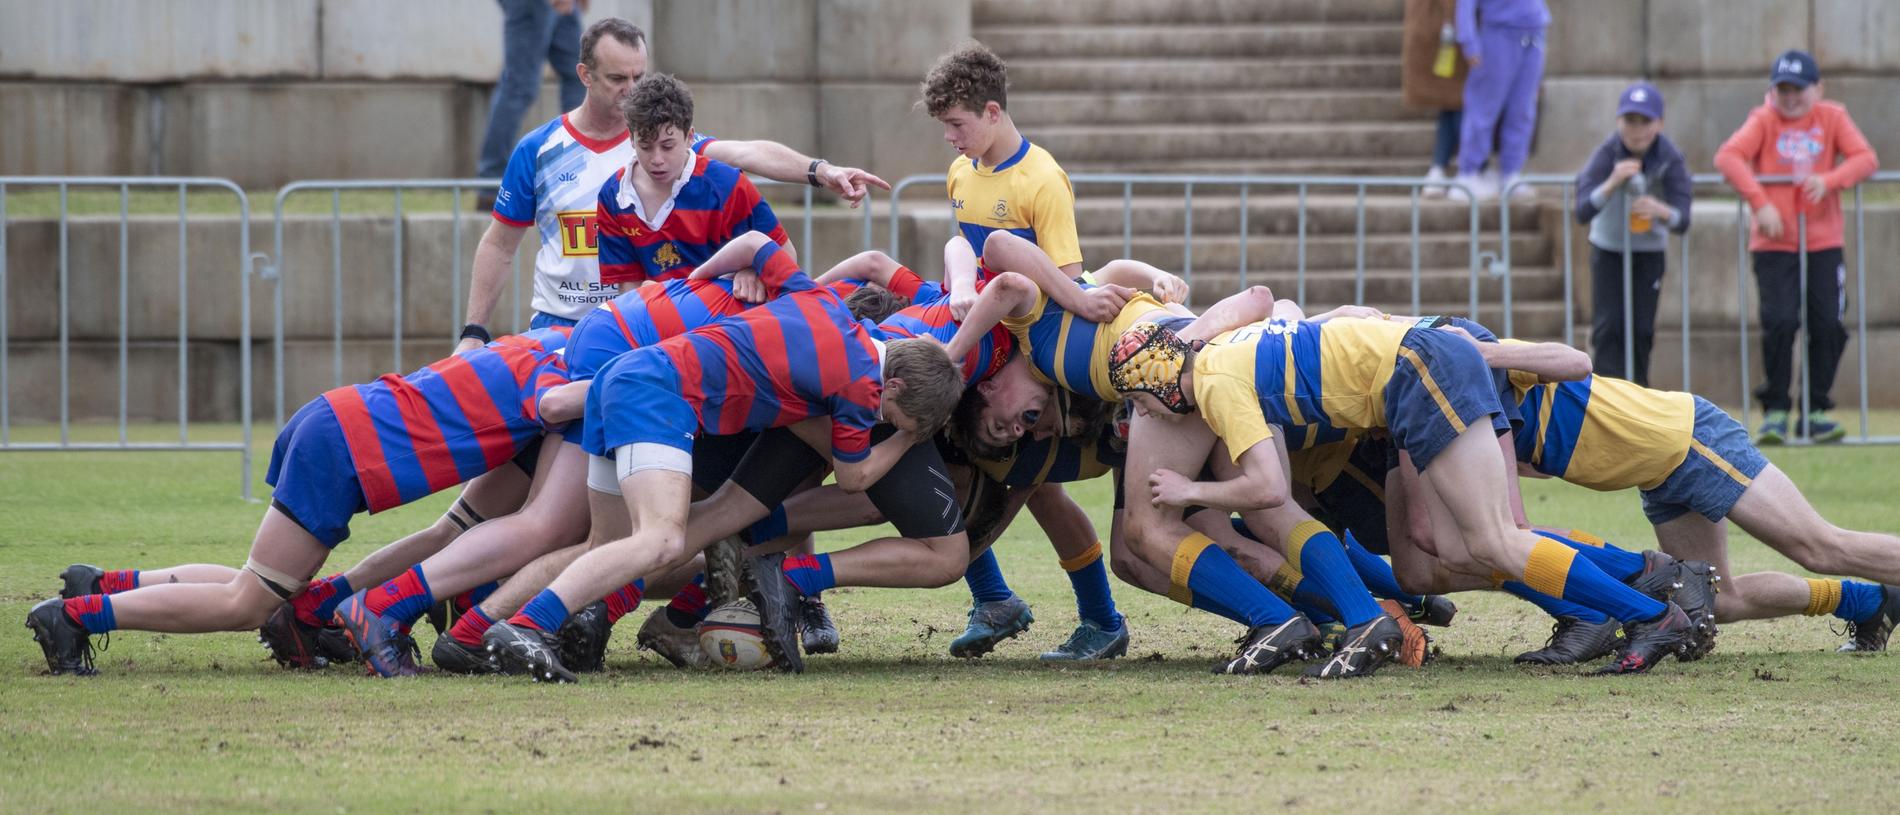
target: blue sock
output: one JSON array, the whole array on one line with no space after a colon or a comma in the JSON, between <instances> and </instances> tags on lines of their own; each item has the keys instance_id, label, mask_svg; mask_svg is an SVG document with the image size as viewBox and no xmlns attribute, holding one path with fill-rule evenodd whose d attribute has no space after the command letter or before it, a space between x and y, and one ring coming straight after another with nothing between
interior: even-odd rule
<instances>
[{"instance_id":1,"label":"blue sock","mask_svg":"<svg viewBox=\"0 0 1900 815\"><path fill-rule=\"evenodd\" d=\"M1645 560L1641 553L1621 549L1601 539L1573 529L1567 536L1537 529L1536 534L1569 546L1612 578L1626 583L1641 575L1645 567Z\"/></svg>"},{"instance_id":2,"label":"blue sock","mask_svg":"<svg viewBox=\"0 0 1900 815\"><path fill-rule=\"evenodd\" d=\"M421 566L417 565L396 578L367 593L364 605L372 612L387 616L406 625L412 625L423 616L435 601Z\"/></svg>"},{"instance_id":3,"label":"blue sock","mask_svg":"<svg viewBox=\"0 0 1900 815\"><path fill-rule=\"evenodd\" d=\"M1866 621L1879 611L1884 598L1884 589L1880 585L1849 581L1841 581L1840 601L1834 612L1835 616L1846 621L1858 623Z\"/></svg>"},{"instance_id":4,"label":"blue sock","mask_svg":"<svg viewBox=\"0 0 1900 815\"><path fill-rule=\"evenodd\" d=\"M557 632L570 615L565 603L552 589L544 589L534 597L508 622L513 625L525 625L547 632Z\"/></svg>"},{"instance_id":5,"label":"blue sock","mask_svg":"<svg viewBox=\"0 0 1900 815\"><path fill-rule=\"evenodd\" d=\"M787 556L781 569L785 579L790 582L805 596L814 596L823 591L834 587L836 582L829 554Z\"/></svg>"},{"instance_id":6,"label":"blue sock","mask_svg":"<svg viewBox=\"0 0 1900 815\"><path fill-rule=\"evenodd\" d=\"M754 523L747 532L751 545L758 545L784 536L789 533L788 517L784 507L781 503L773 507L767 517Z\"/></svg>"},{"instance_id":7,"label":"blue sock","mask_svg":"<svg viewBox=\"0 0 1900 815\"><path fill-rule=\"evenodd\" d=\"M1501 590L1527 601L1554 617L1573 617L1592 624L1599 624L1607 621L1607 614L1535 591L1524 584L1516 581L1508 581L1500 585Z\"/></svg>"},{"instance_id":8,"label":"blue sock","mask_svg":"<svg viewBox=\"0 0 1900 815\"><path fill-rule=\"evenodd\" d=\"M1000 570L1000 566L992 548L986 550L969 564L965 574L965 580L971 592L974 602L978 604L1007 600L1013 593Z\"/></svg>"},{"instance_id":9,"label":"blue sock","mask_svg":"<svg viewBox=\"0 0 1900 815\"><path fill-rule=\"evenodd\" d=\"M1308 586L1325 597L1338 612L1337 616L1349 627L1361 625L1384 615L1383 609L1377 604L1352 566L1338 538L1319 521L1309 520L1296 525L1287 542L1289 560L1295 561L1304 577L1302 585Z\"/></svg>"},{"instance_id":10,"label":"blue sock","mask_svg":"<svg viewBox=\"0 0 1900 815\"><path fill-rule=\"evenodd\" d=\"M1064 560L1060 563L1068 575L1076 599L1079 616L1107 632L1120 631L1124 620L1116 609L1099 540L1086 552L1072 559Z\"/></svg>"},{"instance_id":11,"label":"blue sock","mask_svg":"<svg viewBox=\"0 0 1900 815\"><path fill-rule=\"evenodd\" d=\"M89 634L101 634L116 630L117 626L110 595L96 594L67 599L63 604L63 610L66 615L86 629Z\"/></svg>"},{"instance_id":12,"label":"blue sock","mask_svg":"<svg viewBox=\"0 0 1900 815\"><path fill-rule=\"evenodd\" d=\"M1342 537L1348 559L1366 586L1375 596L1396 601L1410 609L1418 609L1424 600L1419 596L1405 592L1400 586L1391 565L1384 558L1372 553L1356 540L1350 530Z\"/></svg>"},{"instance_id":13,"label":"blue sock","mask_svg":"<svg viewBox=\"0 0 1900 815\"><path fill-rule=\"evenodd\" d=\"M1174 584L1169 596L1177 601L1211 612L1250 627L1282 623L1292 618L1297 612L1242 569L1233 559L1205 535L1194 533L1182 541L1174 555L1173 575L1187 571L1186 585Z\"/></svg>"},{"instance_id":14,"label":"blue sock","mask_svg":"<svg viewBox=\"0 0 1900 815\"><path fill-rule=\"evenodd\" d=\"M1533 589L1598 610L1625 623L1648 621L1657 618L1668 609L1664 603L1648 597L1611 577L1571 547L1551 540L1540 540L1534 545L1524 571L1524 583Z\"/></svg>"},{"instance_id":15,"label":"blue sock","mask_svg":"<svg viewBox=\"0 0 1900 815\"><path fill-rule=\"evenodd\" d=\"M496 591L501 584L497 581L491 581L473 588L467 592L470 607L478 606Z\"/></svg>"}]
</instances>

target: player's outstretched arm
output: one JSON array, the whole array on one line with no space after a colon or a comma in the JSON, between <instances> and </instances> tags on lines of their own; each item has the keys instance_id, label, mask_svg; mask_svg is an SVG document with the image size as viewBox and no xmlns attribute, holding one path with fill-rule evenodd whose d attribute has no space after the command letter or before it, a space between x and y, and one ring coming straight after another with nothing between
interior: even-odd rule
<instances>
[{"instance_id":1,"label":"player's outstretched arm","mask_svg":"<svg viewBox=\"0 0 1900 815\"><path fill-rule=\"evenodd\" d=\"M1118 259L1108 263L1093 273L1094 282L1150 291L1160 302L1185 304L1190 293L1187 283L1179 277L1145 262L1129 259Z\"/></svg>"},{"instance_id":2,"label":"player's outstretched arm","mask_svg":"<svg viewBox=\"0 0 1900 815\"><path fill-rule=\"evenodd\" d=\"M1452 326L1440 328L1459 334L1474 342L1489 367L1521 371L1536 375L1541 381L1550 382L1574 381L1582 379L1592 374L1592 363L1588 354L1561 343L1512 341L1502 342L1480 342L1462 329Z\"/></svg>"},{"instance_id":3,"label":"player's outstretched arm","mask_svg":"<svg viewBox=\"0 0 1900 815\"><path fill-rule=\"evenodd\" d=\"M688 279L712 279L729 275L733 276L733 295L746 302L759 303L767 299L767 282L760 281L764 270L754 268L755 259L760 250L774 241L764 233L755 231L743 234L728 242L708 260L694 269ZM774 280L773 284L782 285L783 281Z\"/></svg>"},{"instance_id":4,"label":"player's outstretched arm","mask_svg":"<svg viewBox=\"0 0 1900 815\"><path fill-rule=\"evenodd\" d=\"M817 184L838 194L855 208L874 186L888 191L892 185L877 176L859 168L838 166L822 159L814 159L780 143L765 140L739 141L721 139L707 143L701 152L708 157L736 167L746 172L786 183L807 185L815 179Z\"/></svg>"},{"instance_id":5,"label":"player's outstretched arm","mask_svg":"<svg viewBox=\"0 0 1900 815\"><path fill-rule=\"evenodd\" d=\"M1208 341L1222 333L1264 320L1271 316L1274 300L1271 290L1264 286L1253 286L1244 291L1228 296L1209 308L1178 334L1182 339L1192 341Z\"/></svg>"},{"instance_id":6,"label":"player's outstretched arm","mask_svg":"<svg viewBox=\"0 0 1900 815\"><path fill-rule=\"evenodd\" d=\"M840 262L819 276L815 282L822 287L848 279L873 283L886 288L891 288L893 278L902 265L885 253L877 250L867 250Z\"/></svg>"},{"instance_id":7,"label":"player's outstretched arm","mask_svg":"<svg viewBox=\"0 0 1900 815\"><path fill-rule=\"evenodd\" d=\"M1035 307L1039 295L1034 283L1020 275L1006 272L991 279L946 347L951 359L962 359L998 324L1007 317L1026 317Z\"/></svg>"},{"instance_id":8,"label":"player's outstretched arm","mask_svg":"<svg viewBox=\"0 0 1900 815\"><path fill-rule=\"evenodd\" d=\"M569 422L581 417L584 412L585 400L592 380L584 380L570 383L549 389L539 400L539 412L544 425L551 427Z\"/></svg>"},{"instance_id":9,"label":"player's outstretched arm","mask_svg":"<svg viewBox=\"0 0 1900 815\"><path fill-rule=\"evenodd\" d=\"M1062 272L1036 244L1011 233L999 231L991 234L984 246L984 263L993 273L1014 272L1026 277L1065 310L1092 322L1105 323L1113 321L1134 292L1120 285L1105 284L1086 291Z\"/></svg>"},{"instance_id":10,"label":"player's outstretched arm","mask_svg":"<svg viewBox=\"0 0 1900 815\"><path fill-rule=\"evenodd\" d=\"M945 290L949 293L952 319L963 323L979 295L976 289L979 261L974 249L965 237L960 234L949 239L944 246L944 272Z\"/></svg>"}]
</instances>

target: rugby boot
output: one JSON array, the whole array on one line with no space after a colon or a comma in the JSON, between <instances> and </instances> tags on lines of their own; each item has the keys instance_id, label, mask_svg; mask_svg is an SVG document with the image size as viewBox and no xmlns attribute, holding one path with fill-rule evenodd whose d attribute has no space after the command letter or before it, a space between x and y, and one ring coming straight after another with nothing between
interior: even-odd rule
<instances>
[{"instance_id":1,"label":"rugby boot","mask_svg":"<svg viewBox=\"0 0 1900 815\"><path fill-rule=\"evenodd\" d=\"M678 668L710 668L711 662L702 649L696 629L677 627L668 615L666 607L662 606L649 614L635 637L638 648L652 651Z\"/></svg>"},{"instance_id":2,"label":"rugby boot","mask_svg":"<svg viewBox=\"0 0 1900 815\"><path fill-rule=\"evenodd\" d=\"M1458 610L1454 602L1447 597L1440 595L1424 595L1417 607L1406 609L1408 618L1415 624L1439 627L1446 627L1451 624Z\"/></svg>"},{"instance_id":3,"label":"rugby boot","mask_svg":"<svg viewBox=\"0 0 1900 815\"><path fill-rule=\"evenodd\" d=\"M436 601L425 613L425 618L430 626L434 629L438 636L444 635L449 627L453 625L455 614L453 598Z\"/></svg>"},{"instance_id":4,"label":"rugby boot","mask_svg":"<svg viewBox=\"0 0 1900 815\"><path fill-rule=\"evenodd\" d=\"M1393 659L1399 663L1412 668L1419 668L1434 658L1432 638L1410 615L1407 607L1395 600L1382 600L1378 602L1397 623L1402 633L1401 644Z\"/></svg>"},{"instance_id":5,"label":"rugby boot","mask_svg":"<svg viewBox=\"0 0 1900 815\"><path fill-rule=\"evenodd\" d=\"M1713 567L1703 561L1685 562L1657 550L1646 550L1642 553L1645 563L1644 572L1629 583L1630 587L1654 599L1674 602L1685 611L1692 625L1691 634L1678 658L1688 661L1701 658L1713 649L1716 630L1714 611L1715 575Z\"/></svg>"},{"instance_id":6,"label":"rugby boot","mask_svg":"<svg viewBox=\"0 0 1900 815\"><path fill-rule=\"evenodd\" d=\"M497 622L483 633L484 648L498 663L503 672L514 674L528 674L535 682L566 683L578 682L578 677L561 663L559 656L560 639L557 634L526 627L519 627L506 622Z\"/></svg>"},{"instance_id":7,"label":"rugby boot","mask_svg":"<svg viewBox=\"0 0 1900 815\"><path fill-rule=\"evenodd\" d=\"M1129 627L1124 617L1121 626L1113 632L1104 630L1093 620L1083 619L1067 641L1056 648L1040 655L1039 660L1047 662L1085 661L1116 659L1126 654L1130 641Z\"/></svg>"},{"instance_id":8,"label":"rugby boot","mask_svg":"<svg viewBox=\"0 0 1900 815\"><path fill-rule=\"evenodd\" d=\"M259 629L258 638L270 653L272 659L285 669L311 670L327 667L330 661L321 654L317 639L322 629L305 623L298 619L293 608L288 603L279 606Z\"/></svg>"},{"instance_id":9,"label":"rugby boot","mask_svg":"<svg viewBox=\"0 0 1900 815\"><path fill-rule=\"evenodd\" d=\"M1695 627L1683 610L1673 602L1668 602L1664 613L1654 620L1624 624L1625 640L1613 655L1613 663L1595 672L1599 675L1634 674L1644 673L1653 668L1662 658L1679 652L1688 641Z\"/></svg>"},{"instance_id":10,"label":"rugby boot","mask_svg":"<svg viewBox=\"0 0 1900 815\"><path fill-rule=\"evenodd\" d=\"M321 628L316 636L317 654L333 665L349 664L359 661L361 657L348 635L341 628Z\"/></svg>"},{"instance_id":11,"label":"rugby boot","mask_svg":"<svg viewBox=\"0 0 1900 815\"><path fill-rule=\"evenodd\" d=\"M1303 615L1296 615L1283 623L1255 626L1235 641L1240 645L1235 658L1215 665L1213 672L1217 674L1265 674L1290 661L1304 659L1319 647L1321 636L1319 629Z\"/></svg>"},{"instance_id":12,"label":"rugby boot","mask_svg":"<svg viewBox=\"0 0 1900 815\"><path fill-rule=\"evenodd\" d=\"M1397 620L1388 615L1381 615L1372 620L1350 628L1341 644L1324 660L1309 666L1303 675L1308 678L1321 679L1339 679L1369 676L1399 653L1404 641L1404 634Z\"/></svg>"},{"instance_id":13,"label":"rugby boot","mask_svg":"<svg viewBox=\"0 0 1900 815\"><path fill-rule=\"evenodd\" d=\"M1865 621L1847 623L1849 640L1838 648L1839 653L1873 653L1885 650L1891 633L1900 619L1900 587L1882 585L1883 599L1876 613Z\"/></svg>"},{"instance_id":14,"label":"rugby boot","mask_svg":"<svg viewBox=\"0 0 1900 815\"><path fill-rule=\"evenodd\" d=\"M54 598L43 601L31 608L24 624L33 631L34 639L40 644L50 675L68 674L89 676L97 673L94 667L89 632L65 613L64 599Z\"/></svg>"},{"instance_id":15,"label":"rugby boot","mask_svg":"<svg viewBox=\"0 0 1900 815\"><path fill-rule=\"evenodd\" d=\"M337 605L333 619L346 635L359 654L359 659L372 673L385 678L416 675L418 671L412 656L413 640L405 643L407 636L395 620L368 610L365 593L359 592L347 598Z\"/></svg>"},{"instance_id":16,"label":"rugby boot","mask_svg":"<svg viewBox=\"0 0 1900 815\"><path fill-rule=\"evenodd\" d=\"M441 670L464 675L484 675L501 673L501 667L497 659L483 647L471 647L450 636L437 637L432 648L431 660Z\"/></svg>"},{"instance_id":17,"label":"rugby boot","mask_svg":"<svg viewBox=\"0 0 1900 815\"><path fill-rule=\"evenodd\" d=\"M100 567L84 564L71 564L60 575L63 585L60 595L61 599L70 599L87 595L104 593L101 585L104 572Z\"/></svg>"},{"instance_id":18,"label":"rugby boot","mask_svg":"<svg viewBox=\"0 0 1900 815\"><path fill-rule=\"evenodd\" d=\"M597 601L572 614L559 630L561 663L574 672L596 672L604 669L606 651L612 628L605 602Z\"/></svg>"},{"instance_id":19,"label":"rugby boot","mask_svg":"<svg viewBox=\"0 0 1900 815\"><path fill-rule=\"evenodd\" d=\"M1620 622L1612 618L1600 623L1593 623L1571 616L1559 616L1553 626L1545 648L1518 654L1512 661L1519 664L1550 665L1569 665L1592 661L1613 652L1619 641Z\"/></svg>"},{"instance_id":20,"label":"rugby boot","mask_svg":"<svg viewBox=\"0 0 1900 815\"><path fill-rule=\"evenodd\" d=\"M800 651L799 624L802 608L802 594L785 575L783 569L784 553L754 557L750 562L753 587L751 599L760 612L762 643L781 672L802 673L804 665Z\"/></svg>"},{"instance_id":21,"label":"rugby boot","mask_svg":"<svg viewBox=\"0 0 1900 815\"><path fill-rule=\"evenodd\" d=\"M704 588L707 594L709 607L716 608L738 599L745 598L749 592L747 545L741 537L732 535L718 541L704 551L706 568Z\"/></svg>"},{"instance_id":22,"label":"rugby boot","mask_svg":"<svg viewBox=\"0 0 1900 815\"><path fill-rule=\"evenodd\" d=\"M828 654L837 652L840 644L840 634L820 596L802 597L800 618L802 647L806 654Z\"/></svg>"},{"instance_id":23,"label":"rugby boot","mask_svg":"<svg viewBox=\"0 0 1900 815\"><path fill-rule=\"evenodd\" d=\"M967 628L950 643L949 652L954 658L978 658L992 651L1000 642L1017 636L1027 630L1034 621L1030 606L1018 596L1013 594L1007 599L976 604L969 613Z\"/></svg>"}]
</instances>

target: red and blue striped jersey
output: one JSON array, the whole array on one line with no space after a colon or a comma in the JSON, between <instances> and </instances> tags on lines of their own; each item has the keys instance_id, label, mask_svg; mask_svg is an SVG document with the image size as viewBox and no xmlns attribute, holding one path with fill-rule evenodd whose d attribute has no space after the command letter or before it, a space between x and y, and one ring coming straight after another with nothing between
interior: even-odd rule
<instances>
[{"instance_id":1,"label":"red and blue striped jersey","mask_svg":"<svg viewBox=\"0 0 1900 815\"><path fill-rule=\"evenodd\" d=\"M514 459L546 430L539 415L539 401L547 390L569 382L561 355L571 329L557 326L500 338L480 348L461 352L405 376L387 374L372 382L334 389L322 395L338 419L370 513L393 508L470 480Z\"/></svg>"},{"instance_id":2,"label":"red and blue striped jersey","mask_svg":"<svg viewBox=\"0 0 1900 815\"><path fill-rule=\"evenodd\" d=\"M624 167L600 187L597 205L600 282L609 285L684 278L732 238L750 231L764 232L781 245L790 241L774 214L751 183L737 168L697 155L690 175L683 176L666 205L643 219L633 184Z\"/></svg>"},{"instance_id":3,"label":"red and blue striped jersey","mask_svg":"<svg viewBox=\"0 0 1900 815\"><path fill-rule=\"evenodd\" d=\"M587 315L576 324L564 354L570 380L589 380L612 359L632 349L648 346L707 325L720 318L735 315L756 305L735 298L729 278L713 280L669 280L653 286L643 286L622 294ZM758 271L769 301L783 294L788 274L803 274L789 260Z\"/></svg>"},{"instance_id":4,"label":"red and blue striped jersey","mask_svg":"<svg viewBox=\"0 0 1900 815\"><path fill-rule=\"evenodd\" d=\"M832 454L837 461L858 462L868 454L870 429L878 422L882 354L871 327L852 318L840 295L829 288L816 286L776 244L767 244L756 254L753 268L786 280L784 296L654 346L670 358L679 374L683 397L693 406L704 431L720 435L787 426L812 416L830 417Z\"/></svg>"},{"instance_id":5,"label":"red and blue striped jersey","mask_svg":"<svg viewBox=\"0 0 1900 815\"><path fill-rule=\"evenodd\" d=\"M886 336L898 338L934 337L947 345L960 326L951 316L948 294L939 283L921 281L912 297L912 305L899 311L879 324L879 328ZM1006 363L1015 346L1014 338L1007 327L998 323L960 363L967 388L991 377Z\"/></svg>"}]
</instances>

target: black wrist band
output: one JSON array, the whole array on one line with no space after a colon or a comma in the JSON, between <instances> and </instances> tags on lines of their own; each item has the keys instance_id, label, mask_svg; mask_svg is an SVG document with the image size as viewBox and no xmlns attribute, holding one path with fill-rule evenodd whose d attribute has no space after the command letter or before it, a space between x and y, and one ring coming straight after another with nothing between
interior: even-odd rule
<instances>
[{"instance_id":1,"label":"black wrist band","mask_svg":"<svg viewBox=\"0 0 1900 815\"><path fill-rule=\"evenodd\" d=\"M818 179L816 172L820 164L826 163L824 159L814 159L808 167L807 176L809 185L813 187L823 187Z\"/></svg>"},{"instance_id":2,"label":"black wrist band","mask_svg":"<svg viewBox=\"0 0 1900 815\"><path fill-rule=\"evenodd\" d=\"M485 344L492 341L492 337L486 327L482 325L473 323L465 324L459 339L477 339Z\"/></svg>"}]
</instances>

